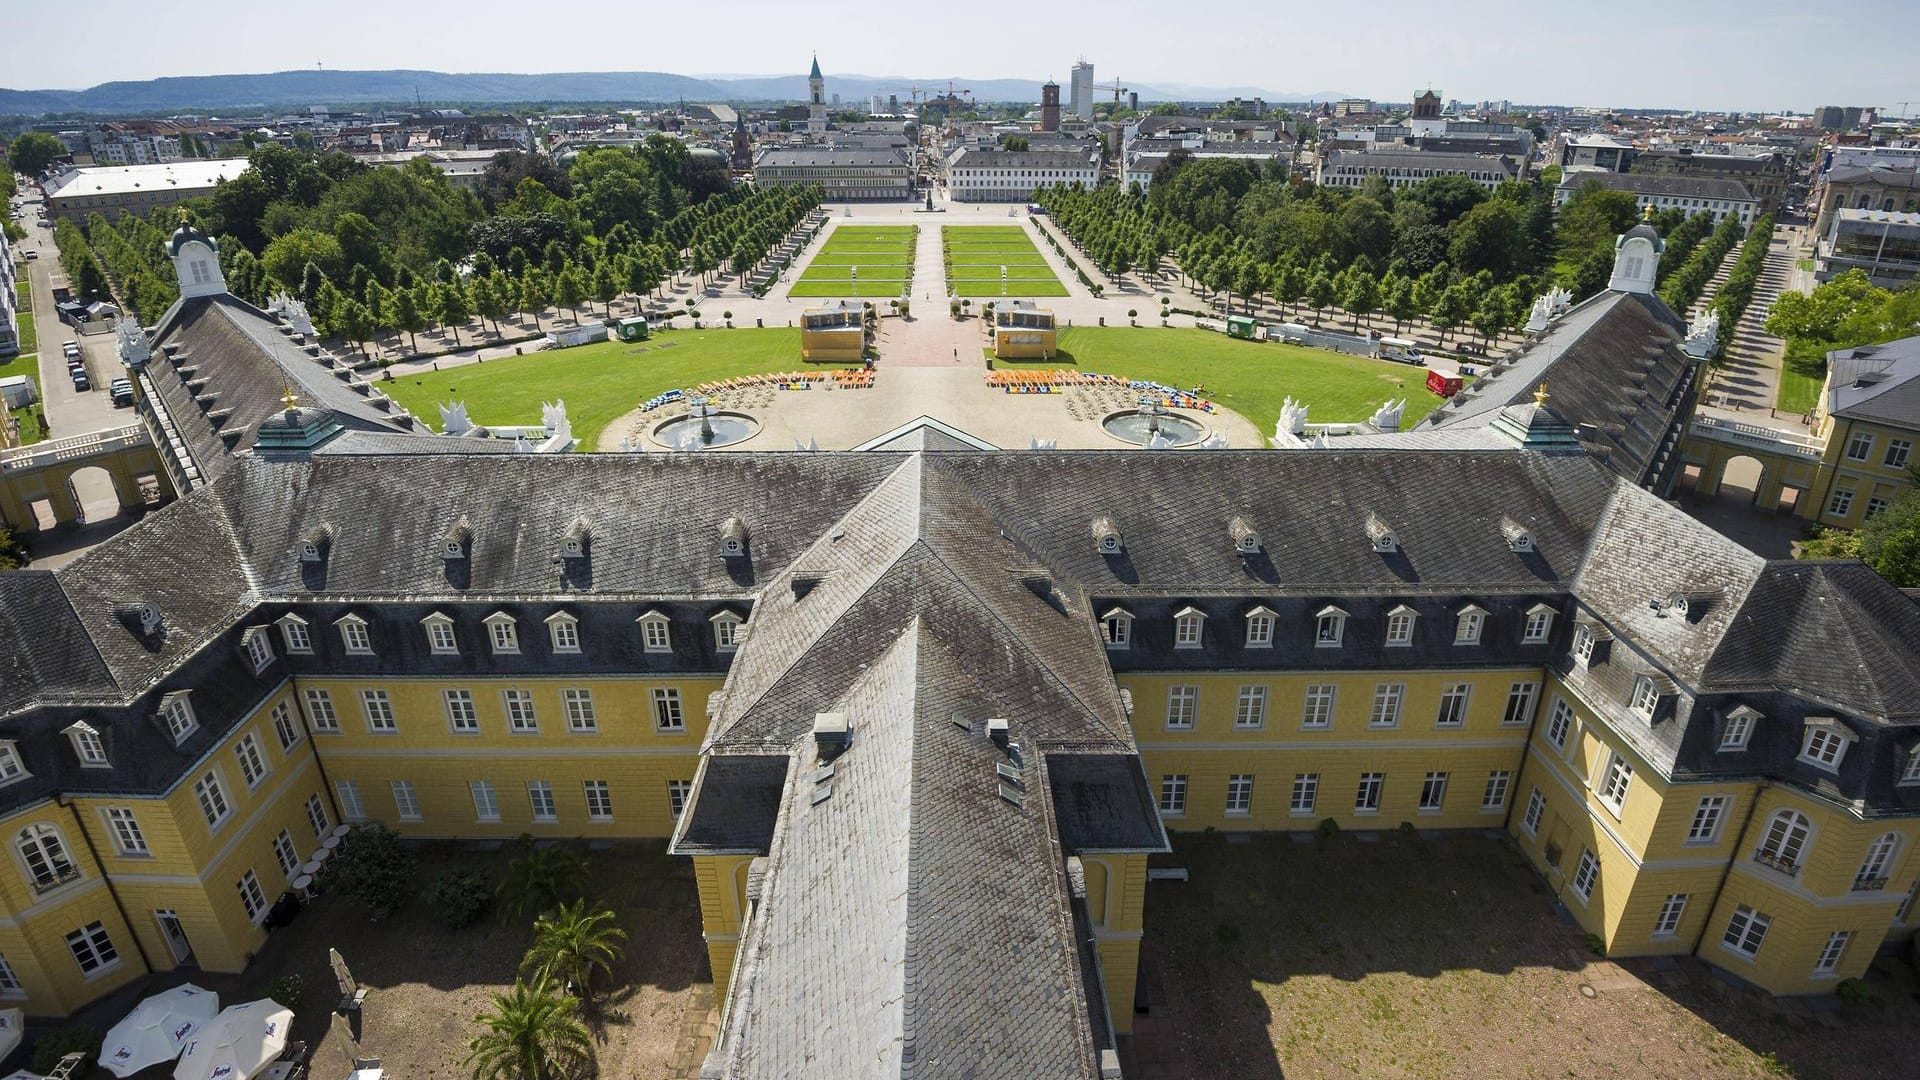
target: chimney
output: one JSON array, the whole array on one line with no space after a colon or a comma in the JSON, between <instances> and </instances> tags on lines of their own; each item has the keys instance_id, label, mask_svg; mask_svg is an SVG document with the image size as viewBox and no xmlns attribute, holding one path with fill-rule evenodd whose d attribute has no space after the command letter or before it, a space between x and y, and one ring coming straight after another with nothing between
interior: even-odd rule
<instances>
[{"instance_id":1,"label":"chimney","mask_svg":"<svg viewBox=\"0 0 1920 1080\"><path fill-rule=\"evenodd\" d=\"M1003 748L1007 747L1010 735L1010 721L1006 718L989 718L987 722L987 728L989 736L995 744Z\"/></svg>"},{"instance_id":2,"label":"chimney","mask_svg":"<svg viewBox=\"0 0 1920 1080\"><path fill-rule=\"evenodd\" d=\"M850 728L848 714L841 712L822 712L815 715L813 723L813 732L818 756L821 761L831 761L847 748L850 743Z\"/></svg>"}]
</instances>

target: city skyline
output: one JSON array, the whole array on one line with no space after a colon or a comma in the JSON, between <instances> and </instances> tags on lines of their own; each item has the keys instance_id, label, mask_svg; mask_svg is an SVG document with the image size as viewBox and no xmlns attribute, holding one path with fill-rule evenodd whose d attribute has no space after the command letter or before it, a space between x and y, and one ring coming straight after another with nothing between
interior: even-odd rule
<instances>
[{"instance_id":1,"label":"city skyline","mask_svg":"<svg viewBox=\"0 0 1920 1080\"><path fill-rule=\"evenodd\" d=\"M1403 0L1381 4L1366 26L1333 26L1322 10L1294 2L1256 7L1233 0L1207 0L1181 15L1191 35L1144 31L1166 15L1139 0L1120 0L1098 26L1059 13L991 2L960 20L900 31L897 24L834 19L827 35L818 11L751 0L736 6L724 33L691 11L658 10L630 34L500 34L498 28L524 23L525 12L496 0L392 6L343 0L324 23L301 22L290 38L291 6L206 0L134 35L109 35L86 51L84 61L46 49L15 57L7 80L13 90L77 89L113 81L325 67L334 70L418 69L455 72L548 73L593 71L746 72L775 77L800 72L817 48L831 83L834 71L882 77L1065 80L1073 61L1084 56L1096 65L1096 78L1174 89L1186 87L1269 91L1276 99L1331 91L1396 101L1428 85L1455 99L1597 107L1807 112L1822 104L1874 105L1893 113L1910 112L1920 86L1907 80L1897 35L1861 35L1877 11L1892 23L1904 13L1889 0L1869 0L1842 16L1794 9L1774 0L1749 5L1716 0L1674 6L1624 0L1600 26L1591 13L1495 0L1465 0L1443 22ZM571 24L619 26L629 10L601 0L571 4ZM149 21L130 0L106 0L98 13L106 23ZM1784 62L1792 56L1847 56L1846 65L1798 71ZM998 14L1017 17L1023 33L1009 37ZM1234 26L1231 36L1212 33L1208 26Z\"/></svg>"}]
</instances>

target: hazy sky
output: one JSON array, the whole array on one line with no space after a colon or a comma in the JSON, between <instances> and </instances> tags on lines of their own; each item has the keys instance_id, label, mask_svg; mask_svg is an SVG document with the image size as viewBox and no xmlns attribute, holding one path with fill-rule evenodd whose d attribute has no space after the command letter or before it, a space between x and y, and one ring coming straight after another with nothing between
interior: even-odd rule
<instances>
[{"instance_id":1,"label":"hazy sky","mask_svg":"<svg viewBox=\"0 0 1920 1080\"><path fill-rule=\"evenodd\" d=\"M1899 107L1902 99L1920 100L1920 65L1912 51L1915 0L1859 0L1822 4L1761 0L1617 0L1608 4L1560 0L1375 0L1354 5L1294 0L1125 0L841 5L780 0L689 2L470 0L173 0L82 0L73 8L0 0L0 29L30 35L7 52L0 83L15 89L76 88L124 78L273 71L320 65L336 69L411 68L474 72L649 70L682 73L799 73L817 47L824 70L928 78L1064 78L1077 56L1093 60L1098 78L1154 84L1253 86L1290 94L1332 89L1397 101L1430 84L1448 97L1576 104L1807 110L1826 103Z\"/></svg>"}]
</instances>

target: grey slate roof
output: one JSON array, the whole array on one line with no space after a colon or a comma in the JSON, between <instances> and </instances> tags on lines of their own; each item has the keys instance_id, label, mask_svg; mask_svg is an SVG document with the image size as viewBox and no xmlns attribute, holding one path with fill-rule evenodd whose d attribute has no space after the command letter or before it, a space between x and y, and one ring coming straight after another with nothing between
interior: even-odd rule
<instances>
[{"instance_id":1,"label":"grey slate roof","mask_svg":"<svg viewBox=\"0 0 1920 1080\"><path fill-rule=\"evenodd\" d=\"M1912 429L1920 429L1920 335L1887 343L1834 351L1829 356L1831 379L1825 410L1832 416L1860 419Z\"/></svg>"},{"instance_id":2,"label":"grey slate roof","mask_svg":"<svg viewBox=\"0 0 1920 1080\"><path fill-rule=\"evenodd\" d=\"M1087 170L1095 167L1097 153L1066 150L1031 150L1023 151L966 149L955 155L950 164L952 169L1032 169Z\"/></svg>"},{"instance_id":3,"label":"grey slate roof","mask_svg":"<svg viewBox=\"0 0 1920 1080\"><path fill-rule=\"evenodd\" d=\"M1578 191L1590 183L1596 183L1608 190L1655 196L1745 202L1754 202L1752 194L1743 184L1732 180L1685 175L1634 172L1626 173L1582 170L1568 173L1559 190L1570 192Z\"/></svg>"}]
</instances>

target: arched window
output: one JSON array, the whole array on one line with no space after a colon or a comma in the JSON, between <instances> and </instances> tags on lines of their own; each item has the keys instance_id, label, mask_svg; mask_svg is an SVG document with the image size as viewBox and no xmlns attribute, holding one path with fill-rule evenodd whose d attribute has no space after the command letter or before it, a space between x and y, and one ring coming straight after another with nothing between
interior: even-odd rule
<instances>
[{"instance_id":1,"label":"arched window","mask_svg":"<svg viewBox=\"0 0 1920 1080\"><path fill-rule=\"evenodd\" d=\"M1894 831L1880 836L1870 844L1852 887L1853 891L1877 891L1885 889L1900 842L1900 835Z\"/></svg>"},{"instance_id":2,"label":"arched window","mask_svg":"<svg viewBox=\"0 0 1920 1080\"><path fill-rule=\"evenodd\" d=\"M1790 875L1796 874L1802 862L1811 834L1811 823L1805 815L1790 809L1783 809L1772 817L1754 857L1756 861Z\"/></svg>"},{"instance_id":3,"label":"arched window","mask_svg":"<svg viewBox=\"0 0 1920 1080\"><path fill-rule=\"evenodd\" d=\"M27 827L18 834L16 844L36 890L44 892L78 877L78 872L69 858L59 832L52 825L38 823Z\"/></svg>"}]
</instances>

